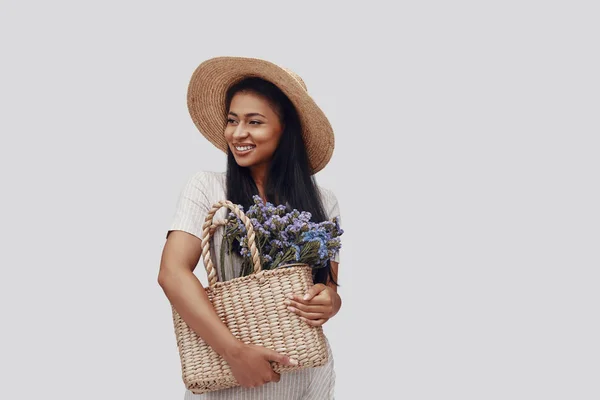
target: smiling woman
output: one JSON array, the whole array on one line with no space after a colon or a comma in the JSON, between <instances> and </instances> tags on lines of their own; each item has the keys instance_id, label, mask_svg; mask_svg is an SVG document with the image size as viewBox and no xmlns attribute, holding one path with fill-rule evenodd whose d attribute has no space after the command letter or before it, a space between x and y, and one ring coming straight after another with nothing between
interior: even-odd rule
<instances>
[{"instance_id":1,"label":"smiling woman","mask_svg":"<svg viewBox=\"0 0 600 400\"><path fill-rule=\"evenodd\" d=\"M340 217L338 202L333 192L317 185L314 175L328 163L333 151L333 131L326 117L308 94L302 79L290 71L264 60L235 57L220 57L203 62L195 71L188 90L188 106L193 120L203 135L227 154L227 170L223 172L200 171L194 174L181 191L174 218L168 230L159 273L159 282L170 302L187 325L227 362L240 386L201 394L186 390L185 399L333 399L335 376L332 351L327 341L328 362L324 365L277 374L272 367L271 361L293 366L296 361L265 347L247 344L236 339L217 315L204 289L193 272L201 255L204 220L212 205L224 199L249 208L257 194L265 201L309 212L312 221L319 222ZM341 306L341 299L337 292L338 253L321 268L313 270L313 286L303 299L298 296L281 301L290 312L295 313L308 325L320 326L336 315ZM233 252L220 267L218 259L213 259L219 281L226 281L241 276L242 257ZM224 229L216 228L210 254L219 254ZM222 208L215 218L224 219L228 212Z\"/></svg>"}]
</instances>

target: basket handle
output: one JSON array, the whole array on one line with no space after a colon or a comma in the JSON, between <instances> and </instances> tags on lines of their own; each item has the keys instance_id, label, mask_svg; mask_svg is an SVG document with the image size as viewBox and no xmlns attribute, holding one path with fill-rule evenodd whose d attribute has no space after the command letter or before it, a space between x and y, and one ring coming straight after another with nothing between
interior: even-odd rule
<instances>
[{"instance_id":1,"label":"basket handle","mask_svg":"<svg viewBox=\"0 0 600 400\"><path fill-rule=\"evenodd\" d=\"M209 286L212 287L217 283L217 274L210 255L210 240L216 226L221 225L221 223L213 224L213 219L217 211L224 207L230 209L244 224L246 228L251 257L253 261L254 267L253 273L257 273L261 271L260 256L255 244L255 233L252 224L250 220L239 207L228 200L223 200L214 204L206 216L205 221L202 227L202 256L207 274L208 278Z\"/></svg>"}]
</instances>

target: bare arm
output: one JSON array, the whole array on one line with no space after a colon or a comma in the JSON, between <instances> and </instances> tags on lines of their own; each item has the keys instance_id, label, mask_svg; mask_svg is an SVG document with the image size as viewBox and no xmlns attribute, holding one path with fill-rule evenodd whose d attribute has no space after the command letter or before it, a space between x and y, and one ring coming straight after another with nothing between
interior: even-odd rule
<instances>
[{"instance_id":1,"label":"bare arm","mask_svg":"<svg viewBox=\"0 0 600 400\"><path fill-rule=\"evenodd\" d=\"M169 235L162 254L158 279L159 284L174 307L189 327L201 337L211 348L225 359L239 384L245 387L256 387L268 382L278 382L281 376L274 372L269 361L275 361L285 365L298 365L296 361L265 347L261 346L246 344L238 340L221 320L209 300L205 290L193 272L201 255L201 240L192 234L182 231L174 230Z\"/></svg>"},{"instance_id":2,"label":"bare arm","mask_svg":"<svg viewBox=\"0 0 600 400\"><path fill-rule=\"evenodd\" d=\"M195 332L220 355L225 358L241 344L232 334L216 313L201 283L193 272L201 256L201 240L194 235L181 231L172 231L168 237L162 253L158 282L171 303L190 328Z\"/></svg>"},{"instance_id":3,"label":"bare arm","mask_svg":"<svg viewBox=\"0 0 600 400\"><path fill-rule=\"evenodd\" d=\"M333 315L337 314L339 311L342 305L342 300L337 290L337 286L333 284L330 280L328 280L327 285L333 289L335 293L334 298L334 310ZM336 282L338 282L338 271L339 263L335 261L330 262L331 266L331 270L333 277Z\"/></svg>"},{"instance_id":4,"label":"bare arm","mask_svg":"<svg viewBox=\"0 0 600 400\"><path fill-rule=\"evenodd\" d=\"M338 271L339 263L335 261L330 261L331 267L331 273L335 281L338 282ZM327 285L327 286L331 287L337 294L337 286L332 283L328 278Z\"/></svg>"}]
</instances>

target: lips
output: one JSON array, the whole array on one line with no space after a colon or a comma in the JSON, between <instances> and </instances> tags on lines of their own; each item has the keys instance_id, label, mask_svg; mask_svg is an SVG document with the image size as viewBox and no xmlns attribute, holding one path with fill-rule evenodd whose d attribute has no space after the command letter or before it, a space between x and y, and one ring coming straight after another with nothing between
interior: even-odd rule
<instances>
[{"instance_id":1,"label":"lips","mask_svg":"<svg viewBox=\"0 0 600 400\"><path fill-rule=\"evenodd\" d=\"M245 144L241 144L239 145L234 145L235 153L239 155L244 155L249 153L256 147L255 145Z\"/></svg>"}]
</instances>

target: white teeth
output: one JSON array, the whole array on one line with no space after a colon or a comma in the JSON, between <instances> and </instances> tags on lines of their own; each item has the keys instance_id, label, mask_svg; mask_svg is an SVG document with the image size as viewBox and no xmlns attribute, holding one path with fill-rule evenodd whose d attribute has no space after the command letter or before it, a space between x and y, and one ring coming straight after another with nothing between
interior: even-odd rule
<instances>
[{"instance_id":1,"label":"white teeth","mask_svg":"<svg viewBox=\"0 0 600 400\"><path fill-rule=\"evenodd\" d=\"M254 146L250 146L238 147L236 145L236 149L239 151L243 151L250 150L250 149L254 148Z\"/></svg>"}]
</instances>

